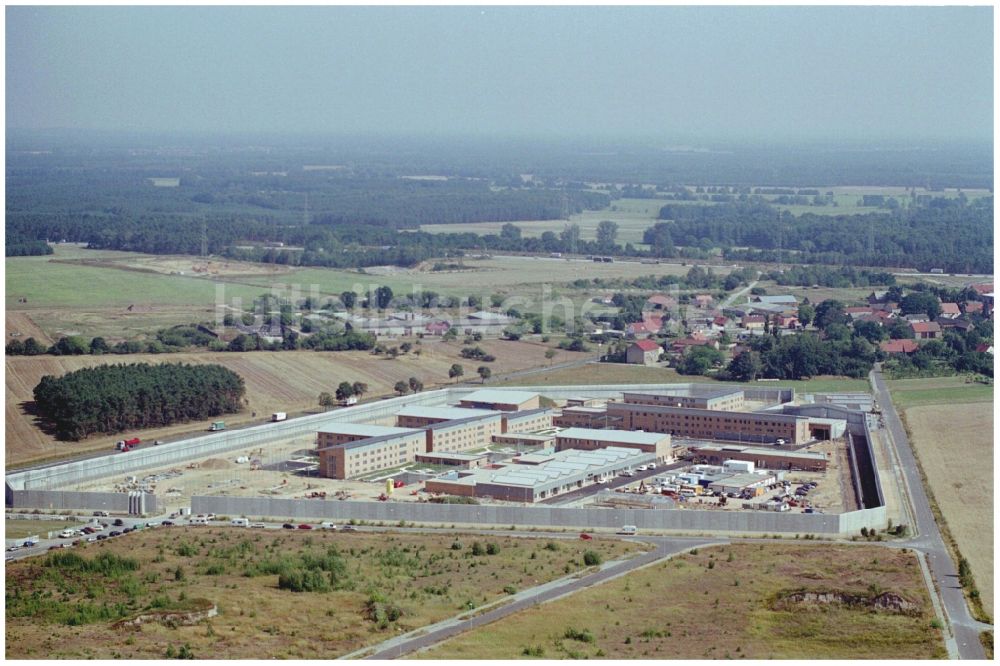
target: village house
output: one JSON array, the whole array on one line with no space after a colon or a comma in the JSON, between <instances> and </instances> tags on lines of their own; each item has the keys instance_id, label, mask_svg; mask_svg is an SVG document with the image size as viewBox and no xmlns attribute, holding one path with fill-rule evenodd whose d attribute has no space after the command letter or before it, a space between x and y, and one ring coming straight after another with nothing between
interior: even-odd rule
<instances>
[{"instance_id":1,"label":"village house","mask_svg":"<svg viewBox=\"0 0 1000 666\"><path fill-rule=\"evenodd\" d=\"M959 317L961 313L960 309L957 303L947 302L941 302L941 311L940 316L945 318L952 319Z\"/></svg>"},{"instance_id":2,"label":"village house","mask_svg":"<svg viewBox=\"0 0 1000 666\"><path fill-rule=\"evenodd\" d=\"M935 322L920 321L911 323L914 333L914 338L922 340L937 339L941 338L941 328L939 324Z\"/></svg>"},{"instance_id":3,"label":"village house","mask_svg":"<svg viewBox=\"0 0 1000 666\"><path fill-rule=\"evenodd\" d=\"M650 366L657 363L663 350L655 341L646 339L634 342L626 349L626 363L633 364L638 364Z\"/></svg>"},{"instance_id":4,"label":"village house","mask_svg":"<svg viewBox=\"0 0 1000 666\"><path fill-rule=\"evenodd\" d=\"M914 340L904 339L898 340L890 340L880 343L880 349L887 354L911 354L915 352L919 349L919 345Z\"/></svg>"},{"instance_id":5,"label":"village house","mask_svg":"<svg viewBox=\"0 0 1000 666\"><path fill-rule=\"evenodd\" d=\"M764 330L765 318L763 315L744 315L741 321L741 327L749 331L758 330Z\"/></svg>"}]
</instances>

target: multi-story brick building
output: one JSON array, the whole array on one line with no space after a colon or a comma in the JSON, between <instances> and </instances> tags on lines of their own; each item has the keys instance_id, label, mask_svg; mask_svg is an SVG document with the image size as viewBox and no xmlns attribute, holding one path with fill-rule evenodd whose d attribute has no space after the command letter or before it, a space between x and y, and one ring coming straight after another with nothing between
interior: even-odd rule
<instances>
[{"instance_id":1,"label":"multi-story brick building","mask_svg":"<svg viewBox=\"0 0 1000 666\"><path fill-rule=\"evenodd\" d=\"M671 438L670 434L581 428L569 428L556 435L556 450L561 451L569 449L586 450L593 450L613 447L634 448L644 452L654 454L656 462L669 462L673 460L671 449Z\"/></svg>"},{"instance_id":2,"label":"multi-story brick building","mask_svg":"<svg viewBox=\"0 0 1000 666\"><path fill-rule=\"evenodd\" d=\"M768 443L781 439L791 444L800 444L810 441L808 418L783 414L751 412L732 412L669 406L654 404L610 403L608 407L609 415L621 416L622 420L621 428L625 430L641 430L649 432L669 433L676 437Z\"/></svg>"},{"instance_id":3,"label":"multi-story brick building","mask_svg":"<svg viewBox=\"0 0 1000 666\"><path fill-rule=\"evenodd\" d=\"M700 390L696 389L688 389L674 390L667 394L658 394L636 393L627 392L623 394L623 403L646 404L723 411L738 411L743 409L745 405L745 398L743 389L729 388Z\"/></svg>"}]
</instances>

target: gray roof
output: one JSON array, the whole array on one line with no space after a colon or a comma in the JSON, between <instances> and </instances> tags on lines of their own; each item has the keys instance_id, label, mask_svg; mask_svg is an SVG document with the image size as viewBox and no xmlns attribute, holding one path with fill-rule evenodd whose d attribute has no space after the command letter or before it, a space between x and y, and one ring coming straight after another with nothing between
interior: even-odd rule
<instances>
[{"instance_id":1,"label":"gray roof","mask_svg":"<svg viewBox=\"0 0 1000 666\"><path fill-rule=\"evenodd\" d=\"M464 402L492 403L509 404L518 404L532 399L540 395L536 392L498 389L480 389L460 399Z\"/></svg>"},{"instance_id":2,"label":"gray roof","mask_svg":"<svg viewBox=\"0 0 1000 666\"><path fill-rule=\"evenodd\" d=\"M637 444L654 445L670 436L667 434L642 432L644 431L628 431L610 430L570 427L558 433L556 438L587 439L591 440Z\"/></svg>"},{"instance_id":3,"label":"gray roof","mask_svg":"<svg viewBox=\"0 0 1000 666\"><path fill-rule=\"evenodd\" d=\"M363 424L345 422L343 423L332 423L324 426L317 432L324 433L355 435L370 437L399 434L414 432L414 428L403 428L377 425Z\"/></svg>"},{"instance_id":4,"label":"gray roof","mask_svg":"<svg viewBox=\"0 0 1000 666\"><path fill-rule=\"evenodd\" d=\"M415 417L438 418L449 420L458 419L462 419L474 416L482 416L500 413L493 410L488 410L460 407L432 407L417 405L412 405L403 408L397 412L397 416L410 416Z\"/></svg>"}]
</instances>

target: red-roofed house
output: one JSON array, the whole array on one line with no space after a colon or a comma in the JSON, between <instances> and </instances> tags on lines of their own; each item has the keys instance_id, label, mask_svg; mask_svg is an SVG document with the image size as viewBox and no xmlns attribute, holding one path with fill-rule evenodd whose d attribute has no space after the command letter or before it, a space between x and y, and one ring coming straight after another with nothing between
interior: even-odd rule
<instances>
[{"instance_id":1,"label":"red-roofed house","mask_svg":"<svg viewBox=\"0 0 1000 666\"><path fill-rule=\"evenodd\" d=\"M637 322L628 324L626 331L628 335L635 336L648 334L651 332L647 327L645 323L641 322Z\"/></svg>"},{"instance_id":2,"label":"red-roofed house","mask_svg":"<svg viewBox=\"0 0 1000 666\"><path fill-rule=\"evenodd\" d=\"M654 294L647 298L646 302L654 306L658 306L660 308L669 308L677 305L677 301L671 297L661 294Z\"/></svg>"},{"instance_id":3,"label":"red-roofed house","mask_svg":"<svg viewBox=\"0 0 1000 666\"><path fill-rule=\"evenodd\" d=\"M432 322L426 325L425 329L428 335L444 335L451 327L450 323L445 321L438 321L436 322Z\"/></svg>"},{"instance_id":4,"label":"red-roofed house","mask_svg":"<svg viewBox=\"0 0 1000 666\"><path fill-rule=\"evenodd\" d=\"M983 314L983 303L978 301L966 301L964 305L965 307L965 312L968 314Z\"/></svg>"},{"instance_id":5,"label":"red-roofed house","mask_svg":"<svg viewBox=\"0 0 1000 666\"><path fill-rule=\"evenodd\" d=\"M992 293L994 292L993 283L981 283L979 284L973 284L969 287L980 294Z\"/></svg>"},{"instance_id":6,"label":"red-roofed house","mask_svg":"<svg viewBox=\"0 0 1000 666\"><path fill-rule=\"evenodd\" d=\"M662 349L654 340L637 340L626 349L626 362L631 364L654 365L659 359Z\"/></svg>"},{"instance_id":7,"label":"red-roofed house","mask_svg":"<svg viewBox=\"0 0 1000 666\"><path fill-rule=\"evenodd\" d=\"M941 328L939 324L935 322L912 322L911 325L913 329L915 339L938 339L941 335Z\"/></svg>"},{"instance_id":8,"label":"red-roofed house","mask_svg":"<svg viewBox=\"0 0 1000 666\"><path fill-rule=\"evenodd\" d=\"M869 306L853 306L845 308L845 313L853 317L857 315L867 314L871 312L872 308Z\"/></svg>"},{"instance_id":9,"label":"red-roofed house","mask_svg":"<svg viewBox=\"0 0 1000 666\"><path fill-rule=\"evenodd\" d=\"M918 345L914 340L904 339L898 340L890 340L880 343L880 347L883 352L891 354L899 354L897 353L909 354L913 353L919 349Z\"/></svg>"},{"instance_id":10,"label":"red-roofed house","mask_svg":"<svg viewBox=\"0 0 1000 666\"><path fill-rule=\"evenodd\" d=\"M701 308L707 308L712 306L714 299L710 294L699 294L694 296L693 300L696 307Z\"/></svg>"},{"instance_id":11,"label":"red-roofed house","mask_svg":"<svg viewBox=\"0 0 1000 666\"><path fill-rule=\"evenodd\" d=\"M982 343L976 346L976 351L982 353L987 353L993 356L994 352L993 344L988 343Z\"/></svg>"},{"instance_id":12,"label":"red-roofed house","mask_svg":"<svg viewBox=\"0 0 1000 666\"><path fill-rule=\"evenodd\" d=\"M780 328L795 329L800 327L798 318L796 316L790 315L779 314L774 317L772 321L774 325Z\"/></svg>"},{"instance_id":13,"label":"red-roofed house","mask_svg":"<svg viewBox=\"0 0 1000 666\"><path fill-rule=\"evenodd\" d=\"M742 318L741 323L742 327L747 330L763 330L765 322L765 317L762 315L747 315Z\"/></svg>"},{"instance_id":14,"label":"red-roofed house","mask_svg":"<svg viewBox=\"0 0 1000 666\"><path fill-rule=\"evenodd\" d=\"M962 314L957 303L947 302L943 302L941 305L941 316L947 318L956 318Z\"/></svg>"}]
</instances>

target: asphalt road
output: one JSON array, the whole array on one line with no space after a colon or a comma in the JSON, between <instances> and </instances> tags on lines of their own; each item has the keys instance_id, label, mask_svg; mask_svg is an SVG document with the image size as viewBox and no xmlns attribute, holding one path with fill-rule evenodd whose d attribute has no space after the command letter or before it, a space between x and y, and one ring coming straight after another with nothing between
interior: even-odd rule
<instances>
[{"instance_id":1,"label":"asphalt road","mask_svg":"<svg viewBox=\"0 0 1000 666\"><path fill-rule=\"evenodd\" d=\"M926 554L931 573L937 585L947 618L951 626L957 651L961 659L985 659L985 654L978 637L980 632L994 627L979 622L971 616L958 576L956 567L950 556L932 512L907 435L893 404L879 366L869 375L877 400L883 411L884 421L902 468L918 533L908 544Z\"/></svg>"},{"instance_id":2,"label":"asphalt road","mask_svg":"<svg viewBox=\"0 0 1000 666\"><path fill-rule=\"evenodd\" d=\"M412 652L430 647L456 635L496 621L511 614L554 600L617 577L691 548L729 542L725 539L643 537L641 540L657 544L654 550L621 562L615 563L579 578L566 578L519 593L512 602L466 619L449 619L410 634L395 638L363 651L376 650L364 658L380 660L398 658Z\"/></svg>"}]
</instances>

